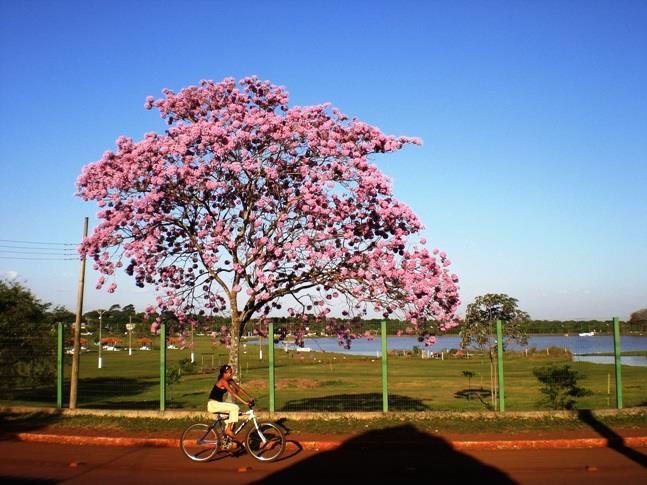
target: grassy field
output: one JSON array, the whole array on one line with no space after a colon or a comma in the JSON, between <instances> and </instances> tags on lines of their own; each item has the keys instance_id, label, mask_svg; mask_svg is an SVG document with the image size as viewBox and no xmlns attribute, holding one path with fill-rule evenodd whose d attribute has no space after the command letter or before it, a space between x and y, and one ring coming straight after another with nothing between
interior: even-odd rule
<instances>
[{"instance_id":1,"label":"grassy field","mask_svg":"<svg viewBox=\"0 0 647 485\"><path fill-rule=\"evenodd\" d=\"M276 349L276 411L382 411L381 362L378 358L326 352L288 352ZM476 354L469 358L426 359L402 353L389 355L388 391L390 411L422 411L429 410L482 411L490 401L489 390L490 371L488 358ZM78 406L88 408L125 409L159 409L159 351L134 350L131 357L126 349L119 352L103 351L103 369L97 367L98 352L92 350L81 354L81 379L79 385ZM533 369L544 365L568 363L583 375L578 384L592 391L591 395L577 399L577 408L594 409L615 407L614 369L612 365L570 362L570 354L554 348L548 356L546 352L506 353L504 361L506 402L506 411L521 411L549 409L545 404L538 404L542 397L539 383L533 374ZM227 359L226 349L221 344L214 347L208 337L196 337L196 367L167 389L167 408L203 410L217 370ZM246 344L241 349L241 382L256 397L259 409L268 408L267 367L267 348L263 348L264 358L260 359L258 345ZM622 366L624 407L647 406L647 367ZM3 404L54 405L56 398L54 385L44 388L16 390L0 399ZM167 350L168 367L176 367L181 360L190 358L190 350ZM70 356L66 355L68 377ZM472 373L473 377L467 378L463 372Z\"/></svg>"}]
</instances>

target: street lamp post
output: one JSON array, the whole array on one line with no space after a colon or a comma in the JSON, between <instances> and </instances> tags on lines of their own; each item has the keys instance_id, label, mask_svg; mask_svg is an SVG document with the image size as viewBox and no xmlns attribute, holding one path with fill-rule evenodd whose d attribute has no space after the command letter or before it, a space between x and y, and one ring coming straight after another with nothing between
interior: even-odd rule
<instances>
[{"instance_id":1,"label":"street lamp post","mask_svg":"<svg viewBox=\"0 0 647 485\"><path fill-rule=\"evenodd\" d=\"M263 338L262 333L259 333L259 360L263 360Z\"/></svg>"},{"instance_id":2,"label":"street lamp post","mask_svg":"<svg viewBox=\"0 0 647 485\"><path fill-rule=\"evenodd\" d=\"M129 356L132 356L132 331L135 327L137 325L132 323L132 317L130 317L130 321L126 326L127 329L129 333Z\"/></svg>"},{"instance_id":3,"label":"street lamp post","mask_svg":"<svg viewBox=\"0 0 647 485\"><path fill-rule=\"evenodd\" d=\"M192 324L191 329L191 363L193 363L195 362L194 343L194 324Z\"/></svg>"},{"instance_id":4,"label":"street lamp post","mask_svg":"<svg viewBox=\"0 0 647 485\"><path fill-rule=\"evenodd\" d=\"M106 312L102 310L96 311L99 315L99 345L98 364L98 368L101 369L102 367L102 315Z\"/></svg>"}]
</instances>

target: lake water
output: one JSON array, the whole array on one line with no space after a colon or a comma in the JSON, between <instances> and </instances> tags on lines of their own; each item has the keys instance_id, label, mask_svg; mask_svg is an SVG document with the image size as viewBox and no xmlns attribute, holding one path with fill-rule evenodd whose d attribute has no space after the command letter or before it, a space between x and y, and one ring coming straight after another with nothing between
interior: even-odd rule
<instances>
[{"instance_id":1,"label":"lake water","mask_svg":"<svg viewBox=\"0 0 647 485\"><path fill-rule=\"evenodd\" d=\"M565 348L574 354L574 360L608 364L613 362L613 356L593 356L580 354L593 354L613 352L613 336L591 336L587 337L573 336L530 336L528 343L528 348L535 347L538 351L551 347ZM351 348L347 350L338 345L337 339L328 337L306 339L305 346L315 351L332 352L351 355L366 355L379 356L381 352L381 342L379 336L372 340L364 338L352 340ZM412 350L415 345L424 352L445 352L449 349L460 349L460 338L456 336L438 336L435 344L427 347L415 337L407 336L398 337L390 335L387 339L387 350ZM621 348L622 352L635 351L647 351L647 336L621 336ZM647 358L643 356L623 356L622 361L623 365L647 366ZM517 345L508 345L507 349L520 351L525 348ZM285 345L282 341L276 344L276 349L284 349ZM248 343L257 343L257 341L248 341Z\"/></svg>"},{"instance_id":2,"label":"lake water","mask_svg":"<svg viewBox=\"0 0 647 485\"><path fill-rule=\"evenodd\" d=\"M573 355L573 361L589 362L596 364L603 364L614 365L614 356L587 356ZM643 356L621 356L621 365L647 367L647 358Z\"/></svg>"}]
</instances>

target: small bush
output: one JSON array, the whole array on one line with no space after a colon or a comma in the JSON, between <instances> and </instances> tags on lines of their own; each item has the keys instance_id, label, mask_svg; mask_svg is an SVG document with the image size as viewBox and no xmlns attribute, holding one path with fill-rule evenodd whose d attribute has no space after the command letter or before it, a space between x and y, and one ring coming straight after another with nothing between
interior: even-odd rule
<instances>
[{"instance_id":1,"label":"small bush","mask_svg":"<svg viewBox=\"0 0 647 485\"><path fill-rule=\"evenodd\" d=\"M577 386L578 379L586 377L578 372L571 369L569 365L556 366L556 364L533 369L533 373L542 385L541 392L546 396L542 403L546 403L553 409L574 409L576 401L575 398L593 394L590 390Z\"/></svg>"}]
</instances>

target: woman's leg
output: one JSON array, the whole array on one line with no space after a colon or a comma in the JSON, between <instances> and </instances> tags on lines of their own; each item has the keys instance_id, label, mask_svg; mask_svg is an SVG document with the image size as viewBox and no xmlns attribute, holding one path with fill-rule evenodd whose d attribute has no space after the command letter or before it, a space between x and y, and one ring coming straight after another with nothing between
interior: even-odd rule
<instances>
[{"instance_id":1,"label":"woman's leg","mask_svg":"<svg viewBox=\"0 0 647 485\"><path fill-rule=\"evenodd\" d=\"M225 421L225 434L231 438L235 444L236 448L241 447L234 433L233 428L234 424L238 422L239 406L232 403L215 401L211 399L208 403L208 411L212 413L228 413L228 417Z\"/></svg>"},{"instance_id":2,"label":"woman's leg","mask_svg":"<svg viewBox=\"0 0 647 485\"><path fill-rule=\"evenodd\" d=\"M239 406L233 403L214 401L210 401L208 408L210 412L215 412L228 413L228 417L225 421L225 433L230 437L234 438L233 426L238 420L239 410Z\"/></svg>"},{"instance_id":3,"label":"woman's leg","mask_svg":"<svg viewBox=\"0 0 647 485\"><path fill-rule=\"evenodd\" d=\"M214 413L228 413L228 417L225 421L226 424L238 422L239 410L240 410L239 406L233 403L215 401L211 400L208 404L208 411Z\"/></svg>"}]
</instances>

